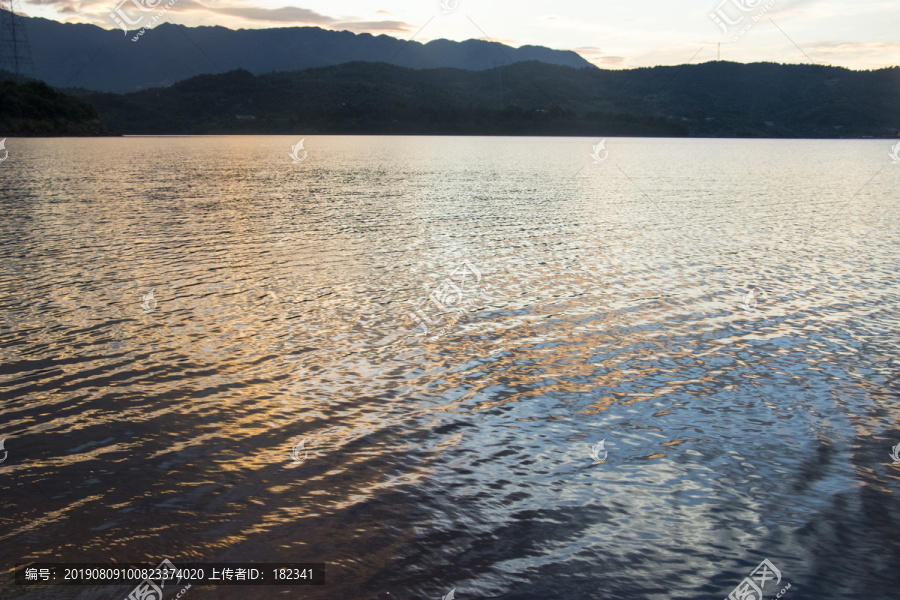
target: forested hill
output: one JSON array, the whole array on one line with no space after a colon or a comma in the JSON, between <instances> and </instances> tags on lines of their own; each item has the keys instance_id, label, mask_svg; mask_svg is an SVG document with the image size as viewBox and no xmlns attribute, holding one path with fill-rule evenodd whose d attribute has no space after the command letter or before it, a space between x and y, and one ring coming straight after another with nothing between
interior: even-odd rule
<instances>
[{"instance_id":1,"label":"forested hill","mask_svg":"<svg viewBox=\"0 0 900 600\"><path fill-rule=\"evenodd\" d=\"M382 63L349 63L336 66L256 76L244 70L195 77L170 86L123 95L77 92L95 106L103 122L126 133L198 134L203 133L322 133L506 135L681 135L721 137L897 137L900 126L900 67L865 72L813 65L745 64L715 61L704 64L624 70L583 69L529 62L480 71L449 69L414 70Z\"/></svg>"},{"instance_id":2,"label":"forested hill","mask_svg":"<svg viewBox=\"0 0 900 600\"><path fill-rule=\"evenodd\" d=\"M35 81L16 83L11 75L4 77L4 73L0 71L0 137L61 136L97 136L116 135L102 124L92 106L82 101L54 90L43 82Z\"/></svg>"}]
</instances>

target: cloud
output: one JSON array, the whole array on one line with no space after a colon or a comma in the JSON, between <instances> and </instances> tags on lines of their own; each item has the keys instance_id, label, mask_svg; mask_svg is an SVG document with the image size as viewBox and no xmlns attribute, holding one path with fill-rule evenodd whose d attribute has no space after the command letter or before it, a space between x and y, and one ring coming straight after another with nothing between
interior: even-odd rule
<instances>
[{"instance_id":1,"label":"cloud","mask_svg":"<svg viewBox=\"0 0 900 600\"><path fill-rule=\"evenodd\" d=\"M626 58L619 56L605 56L600 59L600 63L611 66L617 66L621 65L625 62Z\"/></svg>"},{"instance_id":2,"label":"cloud","mask_svg":"<svg viewBox=\"0 0 900 600\"><path fill-rule=\"evenodd\" d=\"M623 66L627 57L619 56L615 56L607 55L601 48L590 46L575 47L573 50L587 60L597 65L601 65L613 67Z\"/></svg>"},{"instance_id":3,"label":"cloud","mask_svg":"<svg viewBox=\"0 0 900 600\"><path fill-rule=\"evenodd\" d=\"M861 43L853 41L821 41L811 45L812 48L826 49L837 48L853 51L868 50L891 51L895 52L900 51L900 44L882 42L874 43Z\"/></svg>"},{"instance_id":4,"label":"cloud","mask_svg":"<svg viewBox=\"0 0 900 600\"><path fill-rule=\"evenodd\" d=\"M346 20L342 21L332 17L326 16L309 9L291 6L276 8L267 8L256 6L234 6L214 7L202 4L196 0L179 0L179 4L196 7L207 12L234 17L246 20L267 23L301 25L312 25L341 30L347 30L355 32L402 32L410 30L411 26L404 22L395 20L365 21ZM382 11L378 13L389 14Z\"/></svg>"},{"instance_id":5,"label":"cloud","mask_svg":"<svg viewBox=\"0 0 900 600\"><path fill-rule=\"evenodd\" d=\"M271 8L255 5L226 3L218 5L210 5L197 0L179 0L170 8L170 13L182 15L181 23L190 25L191 17L230 17L236 19L245 26L252 26L254 22L261 25L286 26L296 25L317 26L330 29L349 30L357 33L368 32L404 32L410 30L411 26L403 21L393 20L384 20L372 21L339 19L308 9L295 6L286 6ZM83 20L108 28L110 24L107 14L121 0L27 0L31 4L51 7L61 14L81 16ZM390 14L385 11L378 11L379 16ZM126 1L125 8L131 8L130 3Z\"/></svg>"},{"instance_id":6,"label":"cloud","mask_svg":"<svg viewBox=\"0 0 900 600\"><path fill-rule=\"evenodd\" d=\"M286 23L302 23L322 25L330 25L335 23L336 19L317 13L309 9L291 6L270 9L261 7L248 6L238 7L215 7L205 6L197 2L191 2L196 6L213 13L239 17L247 20Z\"/></svg>"},{"instance_id":7,"label":"cloud","mask_svg":"<svg viewBox=\"0 0 900 600\"><path fill-rule=\"evenodd\" d=\"M352 21L348 22L334 23L333 28L345 29L356 32L371 32L375 31L380 32L405 32L411 29L410 25L401 21Z\"/></svg>"},{"instance_id":8,"label":"cloud","mask_svg":"<svg viewBox=\"0 0 900 600\"><path fill-rule=\"evenodd\" d=\"M78 14L79 12L75 0L30 0L28 4L43 6L49 6L55 8L56 11L62 14ZM18 11L22 14L28 16L26 12Z\"/></svg>"}]
</instances>

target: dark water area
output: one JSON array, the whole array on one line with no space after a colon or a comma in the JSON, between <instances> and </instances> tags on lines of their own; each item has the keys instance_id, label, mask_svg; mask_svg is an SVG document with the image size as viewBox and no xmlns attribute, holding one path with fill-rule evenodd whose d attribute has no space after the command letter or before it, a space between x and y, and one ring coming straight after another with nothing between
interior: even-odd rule
<instances>
[{"instance_id":1,"label":"dark water area","mask_svg":"<svg viewBox=\"0 0 900 600\"><path fill-rule=\"evenodd\" d=\"M132 587L26 587L11 584L14 564L35 562L326 562L326 583L320 586L191 587L183 598L440 599L455 589L455 599L726 599L765 560L778 569L778 581L764 581L763 598L824 598L900 598L900 460L890 456L900 439L900 164L892 164L886 141L677 140L610 138L593 160L594 139L574 138L309 137L296 165L288 155L297 138L240 136L100 139L8 139L0 176L0 429L7 456L0 466L0 598L122 599Z\"/></svg>"}]
</instances>

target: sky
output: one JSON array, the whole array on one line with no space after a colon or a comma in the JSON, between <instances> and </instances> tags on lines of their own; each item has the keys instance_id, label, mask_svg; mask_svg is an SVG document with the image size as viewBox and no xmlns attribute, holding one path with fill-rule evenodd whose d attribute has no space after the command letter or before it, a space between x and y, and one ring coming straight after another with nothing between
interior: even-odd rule
<instances>
[{"instance_id":1,"label":"sky","mask_svg":"<svg viewBox=\"0 0 900 600\"><path fill-rule=\"evenodd\" d=\"M384 0L376 3L369 0L223 0L18 0L21 13L65 22L94 24L109 29L117 29L109 14L122 3L134 14L134 3L146 3L157 11L171 1L175 1L162 20L190 26L217 25L233 29L306 26L380 34L423 42L441 38L450 40L483 39L502 42L512 46L535 45L574 51L601 68L617 69L714 61L721 49L721 59L738 62L819 63L858 69L877 69L900 64L900 0L671 0L632 0L626 3L601 0Z\"/></svg>"}]
</instances>

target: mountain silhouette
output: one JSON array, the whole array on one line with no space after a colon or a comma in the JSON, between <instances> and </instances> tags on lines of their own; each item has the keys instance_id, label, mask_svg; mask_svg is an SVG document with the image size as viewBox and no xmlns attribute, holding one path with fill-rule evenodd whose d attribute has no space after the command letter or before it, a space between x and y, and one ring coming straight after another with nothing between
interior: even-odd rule
<instances>
[{"instance_id":1,"label":"mountain silhouette","mask_svg":"<svg viewBox=\"0 0 900 600\"><path fill-rule=\"evenodd\" d=\"M137 31L125 35L122 29L102 28L94 25L61 23L41 18L22 18L31 44L36 76L51 86L123 93L154 87L164 87L197 75L223 73L242 68L255 75L336 65L355 61L384 62L415 69L452 68L467 70L491 69L498 65L530 61L581 68L594 66L576 53L533 46L515 48L494 42L471 40L460 42L437 40L423 44L382 35L361 34L310 27L232 30L224 27L193 27L164 23L144 33L136 42L131 41Z\"/></svg>"},{"instance_id":2,"label":"mountain silhouette","mask_svg":"<svg viewBox=\"0 0 900 600\"><path fill-rule=\"evenodd\" d=\"M10 137L53 136L102 136L117 135L102 124L94 107L89 104L53 89L43 82L37 81L13 82L13 74L0 70L0 138Z\"/></svg>"},{"instance_id":3,"label":"mountain silhouette","mask_svg":"<svg viewBox=\"0 0 900 600\"><path fill-rule=\"evenodd\" d=\"M69 93L94 106L102 122L118 132L140 134L363 134L531 135L843 138L847 137L897 137L898 131L896 100L900 95L900 67L863 71L813 65L745 64L716 61L702 64L622 70L580 69L529 61L482 71L451 69L412 69L384 63L356 62L298 71L255 75L246 70L194 77L173 85L120 95L69 89Z\"/></svg>"}]
</instances>

